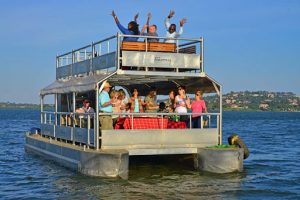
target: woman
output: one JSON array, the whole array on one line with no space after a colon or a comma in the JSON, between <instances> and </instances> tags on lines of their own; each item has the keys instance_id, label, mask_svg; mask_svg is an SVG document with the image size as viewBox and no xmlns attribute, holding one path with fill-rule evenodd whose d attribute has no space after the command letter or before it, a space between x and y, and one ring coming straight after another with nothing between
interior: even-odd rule
<instances>
[{"instance_id":1,"label":"woman","mask_svg":"<svg viewBox=\"0 0 300 200\"><path fill-rule=\"evenodd\" d=\"M135 15L134 19L135 20L128 23L128 29L121 25L114 11L113 9L112 13L112 17L113 16L116 23L119 29L123 34L130 35L140 35L139 26L137 23L138 14ZM124 37L123 41L137 41L138 39L138 37Z\"/></svg>"},{"instance_id":2,"label":"woman","mask_svg":"<svg viewBox=\"0 0 300 200\"><path fill-rule=\"evenodd\" d=\"M175 95L176 97L175 92L176 91L172 90L169 92L169 98L166 102L165 105L166 103L166 109L169 110L167 111L171 113L174 112L175 102Z\"/></svg>"},{"instance_id":3,"label":"woman","mask_svg":"<svg viewBox=\"0 0 300 200\"><path fill-rule=\"evenodd\" d=\"M138 91L136 88L132 90L132 97L129 99L130 107L131 105L130 112L140 113L138 112L143 112L143 106L144 104L142 100L138 95Z\"/></svg>"},{"instance_id":4,"label":"woman","mask_svg":"<svg viewBox=\"0 0 300 200\"><path fill-rule=\"evenodd\" d=\"M195 93L195 99L192 103L191 105L192 113L207 113L207 110L205 102L202 98L202 94L204 94L199 90L198 89ZM192 117L192 127L195 128L200 128L201 126L201 116L198 114L193 114Z\"/></svg>"},{"instance_id":5,"label":"woman","mask_svg":"<svg viewBox=\"0 0 300 200\"><path fill-rule=\"evenodd\" d=\"M185 86L179 86L178 89L178 94L175 98L175 112L178 113L187 113L187 108L190 108L190 100L187 96L185 92ZM188 125L189 117L186 115L181 115L180 117L180 121L186 122L187 126Z\"/></svg>"},{"instance_id":6,"label":"woman","mask_svg":"<svg viewBox=\"0 0 300 200\"><path fill-rule=\"evenodd\" d=\"M110 96L112 104L112 113L120 113L121 111L121 103L122 103L120 99L119 101L119 92L115 90L112 90L110 94ZM114 126L116 122L118 117L120 116L116 114L112 114L113 124Z\"/></svg>"}]
</instances>

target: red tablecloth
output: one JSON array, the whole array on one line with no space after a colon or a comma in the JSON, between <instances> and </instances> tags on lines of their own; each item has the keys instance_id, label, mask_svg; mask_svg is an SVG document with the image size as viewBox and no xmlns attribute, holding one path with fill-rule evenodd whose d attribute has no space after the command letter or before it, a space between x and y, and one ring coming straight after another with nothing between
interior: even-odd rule
<instances>
[{"instance_id":1,"label":"red tablecloth","mask_svg":"<svg viewBox=\"0 0 300 200\"><path fill-rule=\"evenodd\" d=\"M133 129L167 129L168 123L168 119L166 118L157 118L139 117L135 117L135 118L119 118L115 126L115 129L123 129L121 128L128 129L132 129L132 119L133 119Z\"/></svg>"},{"instance_id":2,"label":"red tablecloth","mask_svg":"<svg viewBox=\"0 0 300 200\"><path fill-rule=\"evenodd\" d=\"M187 128L186 124L187 123L183 122L178 121L180 122L169 121L168 124L167 128L170 129L183 129Z\"/></svg>"}]
</instances>

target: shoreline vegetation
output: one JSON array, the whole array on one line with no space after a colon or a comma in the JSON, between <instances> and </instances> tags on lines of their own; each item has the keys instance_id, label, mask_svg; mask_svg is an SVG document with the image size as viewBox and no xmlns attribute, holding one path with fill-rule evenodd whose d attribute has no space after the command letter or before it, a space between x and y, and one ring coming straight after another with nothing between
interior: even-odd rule
<instances>
[{"instance_id":1,"label":"shoreline vegetation","mask_svg":"<svg viewBox=\"0 0 300 200\"><path fill-rule=\"evenodd\" d=\"M242 91L240 92L230 92L226 94L223 94L222 100L223 106L223 111L265 111L288 112L300 112L300 97L295 94L291 92L278 92L258 91L254 92L246 91ZM23 109L40 110L40 104L18 103L4 102L0 102L0 109ZM208 96L204 96L208 110L215 110L218 108L219 102L217 95L210 95ZM44 107L45 110L50 110L54 109L54 105L50 104L45 104Z\"/></svg>"}]
</instances>

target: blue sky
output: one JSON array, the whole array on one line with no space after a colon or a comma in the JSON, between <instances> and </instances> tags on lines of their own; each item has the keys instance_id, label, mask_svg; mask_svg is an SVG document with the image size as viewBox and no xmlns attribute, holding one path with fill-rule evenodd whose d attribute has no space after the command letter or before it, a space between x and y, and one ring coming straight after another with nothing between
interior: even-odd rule
<instances>
[{"instance_id":1,"label":"blue sky","mask_svg":"<svg viewBox=\"0 0 300 200\"><path fill-rule=\"evenodd\" d=\"M157 24L159 35L165 35L163 21L171 9L175 10L174 22L178 23L182 17L186 17L188 21L184 28L183 37L205 37L205 71L223 85L224 92L248 90L290 91L300 95L300 0L253 0L249 1L235 0L213 0L209 1L197 0L188 0L184 1L176 0L153 1L139 0L122 1L118 0L104 1L99 0L95 1L47 0L40 1L36 0L0 0L0 7L0 102L14 102L39 103L38 93L40 89L46 86L55 80L55 56L90 43L115 34L118 30L110 14L112 9L115 10L122 24L126 25L138 11L140 15L139 24L145 23L147 12L152 12L152 23Z\"/></svg>"}]
</instances>

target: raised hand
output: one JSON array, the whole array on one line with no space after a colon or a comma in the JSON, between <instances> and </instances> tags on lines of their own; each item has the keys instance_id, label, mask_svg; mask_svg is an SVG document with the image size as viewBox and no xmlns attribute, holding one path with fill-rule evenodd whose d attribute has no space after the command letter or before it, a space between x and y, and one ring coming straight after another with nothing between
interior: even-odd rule
<instances>
[{"instance_id":1,"label":"raised hand","mask_svg":"<svg viewBox=\"0 0 300 200\"><path fill-rule=\"evenodd\" d=\"M134 17L134 21L137 22L137 21L139 14L138 12Z\"/></svg>"},{"instance_id":2,"label":"raised hand","mask_svg":"<svg viewBox=\"0 0 300 200\"><path fill-rule=\"evenodd\" d=\"M172 18L173 17L175 13L174 10L170 10L170 12L168 16L168 18Z\"/></svg>"},{"instance_id":3,"label":"raised hand","mask_svg":"<svg viewBox=\"0 0 300 200\"><path fill-rule=\"evenodd\" d=\"M180 26L182 26L186 23L187 19L185 18L184 18L180 20Z\"/></svg>"},{"instance_id":4,"label":"raised hand","mask_svg":"<svg viewBox=\"0 0 300 200\"><path fill-rule=\"evenodd\" d=\"M114 11L113 9L111 14L115 19L116 15Z\"/></svg>"}]
</instances>

